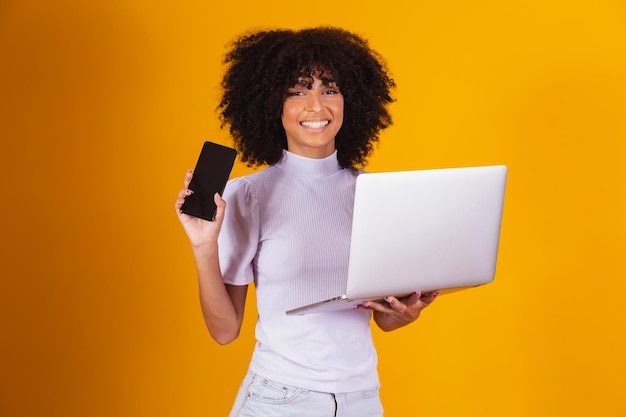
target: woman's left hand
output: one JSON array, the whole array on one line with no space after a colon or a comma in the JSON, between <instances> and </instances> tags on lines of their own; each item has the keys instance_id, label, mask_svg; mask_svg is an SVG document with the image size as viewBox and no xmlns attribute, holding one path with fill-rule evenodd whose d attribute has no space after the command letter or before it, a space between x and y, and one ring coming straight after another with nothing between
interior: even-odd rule
<instances>
[{"instance_id":1,"label":"woman's left hand","mask_svg":"<svg viewBox=\"0 0 626 417\"><path fill-rule=\"evenodd\" d=\"M434 291L423 294L419 291L408 296L401 298L391 297L387 297L384 302L379 302L369 301L362 304L358 309L369 309L374 310L374 318L379 327L383 330L388 331L393 330L411 323L418 319L423 309L429 306L441 292Z\"/></svg>"}]
</instances>

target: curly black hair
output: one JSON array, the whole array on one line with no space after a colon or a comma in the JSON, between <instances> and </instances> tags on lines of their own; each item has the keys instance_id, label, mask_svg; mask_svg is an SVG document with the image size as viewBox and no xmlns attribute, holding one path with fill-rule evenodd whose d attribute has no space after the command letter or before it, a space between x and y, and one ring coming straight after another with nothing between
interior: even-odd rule
<instances>
[{"instance_id":1,"label":"curly black hair","mask_svg":"<svg viewBox=\"0 0 626 417\"><path fill-rule=\"evenodd\" d=\"M384 59L368 46L368 42L360 36L339 28L327 27L316 27L296 31L283 29L258 31L244 34L234 40L225 56L226 71L222 81L223 94L218 109L222 127L228 126L242 160L251 166L276 163L281 158L282 150L287 148L287 138L281 121L282 107L288 89L300 81L322 74L323 83L335 82L344 97L344 122L335 139L339 164L344 168L363 166L379 138L379 132L393 124L387 106L395 100L391 94L395 86L394 80L389 77Z\"/></svg>"}]
</instances>

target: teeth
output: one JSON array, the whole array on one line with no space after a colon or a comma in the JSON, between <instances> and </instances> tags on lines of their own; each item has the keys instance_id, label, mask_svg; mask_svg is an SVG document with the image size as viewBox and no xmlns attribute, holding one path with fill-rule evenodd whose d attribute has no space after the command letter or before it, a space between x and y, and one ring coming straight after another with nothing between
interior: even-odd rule
<instances>
[{"instance_id":1,"label":"teeth","mask_svg":"<svg viewBox=\"0 0 626 417\"><path fill-rule=\"evenodd\" d=\"M308 128L320 128L325 126L329 123L326 119L326 121L305 121L301 122L301 125Z\"/></svg>"}]
</instances>

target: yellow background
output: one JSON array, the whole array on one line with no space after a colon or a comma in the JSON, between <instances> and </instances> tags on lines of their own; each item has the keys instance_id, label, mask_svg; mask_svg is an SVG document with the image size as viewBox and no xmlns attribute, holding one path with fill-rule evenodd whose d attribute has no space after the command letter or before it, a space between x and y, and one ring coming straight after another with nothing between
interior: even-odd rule
<instances>
[{"instance_id":1,"label":"yellow background","mask_svg":"<svg viewBox=\"0 0 626 417\"><path fill-rule=\"evenodd\" d=\"M281 1L67 0L5 0L0 3L0 181L1 187L0 250L0 416L224 416L246 368L253 343L254 306L249 305L241 339L223 348L211 340L202 321L190 248L172 208L186 169L193 166L203 140L228 141L215 116L224 45L237 33L258 26L302 27L323 24L339 25L363 35L387 58L398 86L394 126L386 132L368 168L373 171L507 163L510 168L497 277L490 286L441 297L415 325L386 335L376 331L386 416L626 416L625 262L626 4L622 1L483 1L348 1L331 3ZM235 176L250 171L238 164Z\"/></svg>"}]
</instances>

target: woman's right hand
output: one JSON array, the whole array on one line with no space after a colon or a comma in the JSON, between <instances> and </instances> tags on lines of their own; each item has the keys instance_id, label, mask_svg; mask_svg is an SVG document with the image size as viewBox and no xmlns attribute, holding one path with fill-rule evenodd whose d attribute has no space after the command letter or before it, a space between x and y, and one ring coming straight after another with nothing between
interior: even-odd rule
<instances>
[{"instance_id":1,"label":"woman's right hand","mask_svg":"<svg viewBox=\"0 0 626 417\"><path fill-rule=\"evenodd\" d=\"M184 180L184 188L179 192L178 197L175 203L175 207L177 215L191 243L194 248L201 247L207 245L217 245L217 240L221 227L225 211L226 203L217 192L214 197L217 208L216 215L214 221L209 221L189 215L180 211L185 199L185 198L193 193L188 187L193 176L192 169L187 171Z\"/></svg>"}]
</instances>

